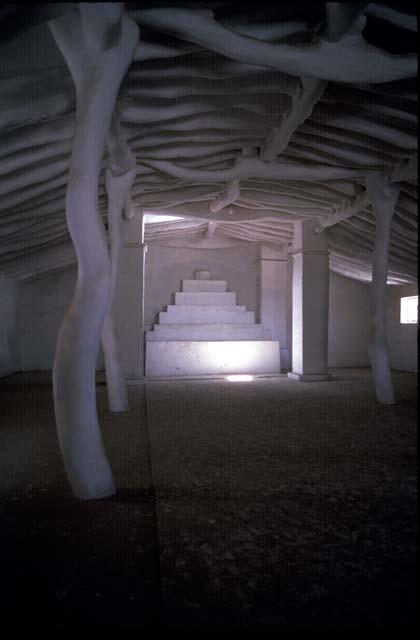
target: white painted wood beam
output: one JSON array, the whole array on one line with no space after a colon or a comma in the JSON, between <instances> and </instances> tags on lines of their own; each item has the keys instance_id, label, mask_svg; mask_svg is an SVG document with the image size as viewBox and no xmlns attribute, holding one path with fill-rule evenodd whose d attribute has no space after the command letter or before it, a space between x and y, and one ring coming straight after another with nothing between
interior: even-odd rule
<instances>
[{"instance_id":1,"label":"white painted wood beam","mask_svg":"<svg viewBox=\"0 0 420 640\"><path fill-rule=\"evenodd\" d=\"M330 42L337 42L347 33L353 28L356 33L360 33L365 24L366 18L364 17L360 21L359 16L362 10L368 2L350 2L352 3L334 2L325 2L325 11L326 15L325 24L321 37Z\"/></svg>"},{"instance_id":2,"label":"white painted wood beam","mask_svg":"<svg viewBox=\"0 0 420 640\"><path fill-rule=\"evenodd\" d=\"M366 15L370 15L392 23L399 27L415 32L417 32L418 28L417 20L416 16L401 12L391 7L374 3L369 3L364 12Z\"/></svg>"},{"instance_id":3,"label":"white painted wood beam","mask_svg":"<svg viewBox=\"0 0 420 640\"><path fill-rule=\"evenodd\" d=\"M206 230L205 233L205 238L209 239L212 238L217 228L217 223L214 221L209 221L207 224Z\"/></svg>"},{"instance_id":4,"label":"white painted wood beam","mask_svg":"<svg viewBox=\"0 0 420 640\"><path fill-rule=\"evenodd\" d=\"M321 219L319 221L314 227L315 233L320 233L327 228L344 221L359 213L369 205L369 198L367 192L365 192L352 203L351 205Z\"/></svg>"},{"instance_id":5,"label":"white painted wood beam","mask_svg":"<svg viewBox=\"0 0 420 640\"><path fill-rule=\"evenodd\" d=\"M291 75L302 77L313 77L326 80L341 82L378 83L417 76L417 54L399 55L392 55L367 43L361 35L351 34L342 38L337 42L329 42L322 40L310 46L279 44L271 44L237 34L225 28L213 20L187 9L162 8L141 10L137 14L137 18L141 24L170 34L200 45L240 62L276 68Z\"/></svg>"},{"instance_id":6,"label":"white painted wood beam","mask_svg":"<svg viewBox=\"0 0 420 640\"><path fill-rule=\"evenodd\" d=\"M347 178L361 177L366 174L366 169L358 169L294 162L276 162L266 163L258 158L247 158L239 157L233 167L221 170L196 169L179 165L173 162L148 160L140 163L174 177L188 180L209 182L250 178L264 178L277 180L320 181Z\"/></svg>"},{"instance_id":7,"label":"white painted wood beam","mask_svg":"<svg viewBox=\"0 0 420 640\"><path fill-rule=\"evenodd\" d=\"M272 160L285 150L295 130L310 116L315 105L322 95L328 83L326 80L321 80L314 78L309 78L303 77L301 80L301 85L296 93L292 96L292 106L290 112L284 115L281 119L280 126L272 130L261 152L260 156L263 161L268 162Z\"/></svg>"},{"instance_id":8,"label":"white painted wood beam","mask_svg":"<svg viewBox=\"0 0 420 640\"><path fill-rule=\"evenodd\" d=\"M239 179L234 179L226 184L226 188L210 203L209 208L212 213L217 213L234 202L240 195L240 183Z\"/></svg>"},{"instance_id":9,"label":"white painted wood beam","mask_svg":"<svg viewBox=\"0 0 420 640\"><path fill-rule=\"evenodd\" d=\"M418 169L417 154L414 156L412 156L404 161L393 169L390 177L392 182L413 181L417 181L418 175Z\"/></svg>"}]
</instances>

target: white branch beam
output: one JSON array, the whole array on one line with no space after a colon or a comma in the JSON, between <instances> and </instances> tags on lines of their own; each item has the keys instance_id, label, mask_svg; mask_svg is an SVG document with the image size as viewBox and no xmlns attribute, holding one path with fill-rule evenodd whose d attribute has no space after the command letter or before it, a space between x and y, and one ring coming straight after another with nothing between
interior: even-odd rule
<instances>
[{"instance_id":1,"label":"white branch beam","mask_svg":"<svg viewBox=\"0 0 420 640\"><path fill-rule=\"evenodd\" d=\"M292 95L292 107L289 113L283 116L279 127L272 130L261 153L261 157L263 161L271 161L278 155L282 153L287 146L293 134L299 125L303 123L311 114L314 107L320 98L328 83L327 81L310 78L301 78L302 85L299 89L296 95Z\"/></svg>"},{"instance_id":2,"label":"white branch beam","mask_svg":"<svg viewBox=\"0 0 420 640\"><path fill-rule=\"evenodd\" d=\"M361 197L355 199L355 200L351 205L340 210L319 220L319 222L315 225L314 230L317 233L321 233L325 229L346 220L362 211L365 207L369 205L369 199L366 191Z\"/></svg>"},{"instance_id":3,"label":"white branch beam","mask_svg":"<svg viewBox=\"0 0 420 640\"><path fill-rule=\"evenodd\" d=\"M205 237L208 239L212 238L215 232L217 227L217 223L213 221L209 221L206 228Z\"/></svg>"},{"instance_id":4,"label":"white branch beam","mask_svg":"<svg viewBox=\"0 0 420 640\"><path fill-rule=\"evenodd\" d=\"M265 163L258 158L248 158L240 157L233 167L220 170L205 170L186 167L167 161L144 161L140 163L173 177L187 180L208 182L223 181L232 181L237 179L256 178L262 178L278 180L315 181L333 180L346 178L363 177L366 173L366 169L351 169L324 165L278 162Z\"/></svg>"},{"instance_id":5,"label":"white branch beam","mask_svg":"<svg viewBox=\"0 0 420 640\"><path fill-rule=\"evenodd\" d=\"M346 34L358 18L361 11L366 3L364 2L353 2L349 3L339 2L325 2L326 14L326 24L324 32L322 36L330 42L336 42L342 38L342 36Z\"/></svg>"},{"instance_id":6,"label":"white branch beam","mask_svg":"<svg viewBox=\"0 0 420 640\"><path fill-rule=\"evenodd\" d=\"M370 15L385 21L390 22L399 27L415 32L418 30L417 21L417 17L414 15L410 15L406 14L388 6L381 5L374 3L369 3L364 12L366 15Z\"/></svg>"},{"instance_id":7,"label":"white branch beam","mask_svg":"<svg viewBox=\"0 0 420 640\"><path fill-rule=\"evenodd\" d=\"M210 204L209 208L212 213L216 213L220 211L231 204L240 196L240 192L239 179L234 179L226 185L225 190L220 193Z\"/></svg>"},{"instance_id":8,"label":"white branch beam","mask_svg":"<svg viewBox=\"0 0 420 640\"><path fill-rule=\"evenodd\" d=\"M418 169L417 154L403 161L401 164L394 168L391 174L391 182L416 181L418 177Z\"/></svg>"},{"instance_id":9,"label":"white branch beam","mask_svg":"<svg viewBox=\"0 0 420 640\"><path fill-rule=\"evenodd\" d=\"M241 35L225 28L211 19L186 9L173 9L163 8L139 11L136 15L141 24L179 37L217 52L239 62L274 68L294 76L319 78L330 81L345 82L381 83L416 76L417 72L417 54L392 55L367 43L360 35L351 34L342 38L339 42L329 42L322 40L310 46L278 44L274 45Z\"/></svg>"}]
</instances>

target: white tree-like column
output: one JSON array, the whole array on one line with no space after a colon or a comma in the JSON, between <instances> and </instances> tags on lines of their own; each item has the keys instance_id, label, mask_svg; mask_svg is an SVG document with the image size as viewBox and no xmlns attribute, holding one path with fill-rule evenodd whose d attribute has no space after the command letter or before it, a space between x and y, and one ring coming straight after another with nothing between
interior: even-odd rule
<instances>
[{"instance_id":1,"label":"white tree-like column","mask_svg":"<svg viewBox=\"0 0 420 640\"><path fill-rule=\"evenodd\" d=\"M116 320L115 300L122 244L121 226L124 218L128 219L134 214L130 195L130 191L136 176L136 162L135 157L128 146L120 124L119 116L116 108L113 115L107 145L110 156L110 165L105 174L105 184L108 197L108 224L110 239L111 269L111 279L108 309L104 322L101 339L104 354L108 401L109 411L114 412L121 412L128 411L129 405L124 373L122 365L121 353Z\"/></svg>"},{"instance_id":2,"label":"white tree-like column","mask_svg":"<svg viewBox=\"0 0 420 640\"><path fill-rule=\"evenodd\" d=\"M114 175L112 170L107 170L105 180L108 197L108 220L111 242L111 279L108 309L103 326L101 339L104 355L109 411L114 412L123 412L129 410L128 399L124 375L122 367L118 335L115 318L115 297L122 240L121 239L122 212L136 174L134 167L121 175Z\"/></svg>"},{"instance_id":3,"label":"white tree-like column","mask_svg":"<svg viewBox=\"0 0 420 640\"><path fill-rule=\"evenodd\" d=\"M66 215L69 231L77 254L78 268L77 282L71 302L60 327L53 370L53 386L56 421L60 446L67 475L74 494L81 499L101 498L113 494L115 490L112 474L103 446L96 409L95 369L101 333L109 302L111 269L104 229L98 210L98 181L104 149L120 84L133 56L139 33L136 24L123 13L123 5L115 3L81 3L78 9L50 23L52 33L69 67L76 89L77 100L75 129L66 197Z\"/></svg>"},{"instance_id":4,"label":"white tree-like column","mask_svg":"<svg viewBox=\"0 0 420 640\"><path fill-rule=\"evenodd\" d=\"M386 294L388 259L388 252L391 229L391 223L400 189L399 183L391 183L390 177L380 174L371 174L366 181L368 194L376 219L376 230L375 245L373 261L370 310L371 316L370 339L369 352L376 395L378 402L385 404L391 404L395 403L387 343L386 328Z\"/></svg>"}]
</instances>

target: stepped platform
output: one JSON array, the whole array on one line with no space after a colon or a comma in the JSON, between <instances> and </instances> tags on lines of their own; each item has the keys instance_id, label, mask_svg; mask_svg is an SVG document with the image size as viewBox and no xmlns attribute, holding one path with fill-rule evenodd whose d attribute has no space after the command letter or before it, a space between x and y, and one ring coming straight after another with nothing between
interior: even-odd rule
<instances>
[{"instance_id":1,"label":"stepped platform","mask_svg":"<svg viewBox=\"0 0 420 640\"><path fill-rule=\"evenodd\" d=\"M210 324L206 323L176 324L169 324L155 325L154 330L147 332L146 337L147 341L173 341L196 340L200 341L207 340L217 340L221 341L228 340L271 340L271 332L265 329L261 324L241 323L230 323Z\"/></svg>"},{"instance_id":2,"label":"stepped platform","mask_svg":"<svg viewBox=\"0 0 420 640\"><path fill-rule=\"evenodd\" d=\"M213 280L202 276L207 272L199 272L202 277L192 280L182 280L182 292L175 292L175 304L167 306L166 311L159 312L159 323L155 324L153 330L146 332L146 377L159 377L216 374L252 373L259 374L280 372L279 342L271 340L271 332L255 321L254 311L247 311L245 306L236 304L236 293L227 290L227 281Z\"/></svg>"},{"instance_id":3,"label":"stepped platform","mask_svg":"<svg viewBox=\"0 0 420 640\"><path fill-rule=\"evenodd\" d=\"M160 312L159 317L159 323L166 324L178 324L183 323L188 324L195 323L206 324L211 323L217 326L221 323L254 324L255 318L254 312L250 311L246 311L245 307L231 306L222 306L216 305L212 306L190 305L168 305L166 312Z\"/></svg>"}]
</instances>

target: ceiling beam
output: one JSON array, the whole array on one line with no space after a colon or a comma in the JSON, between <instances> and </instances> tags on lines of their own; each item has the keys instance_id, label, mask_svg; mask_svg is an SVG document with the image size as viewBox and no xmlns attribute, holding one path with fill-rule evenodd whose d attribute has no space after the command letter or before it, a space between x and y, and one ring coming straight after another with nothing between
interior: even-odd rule
<instances>
[{"instance_id":1,"label":"ceiling beam","mask_svg":"<svg viewBox=\"0 0 420 640\"><path fill-rule=\"evenodd\" d=\"M325 5L326 17L325 26L322 37L329 42L338 42L350 29L358 18L361 12L368 2L353 2L349 3L337 2L326 2Z\"/></svg>"},{"instance_id":2,"label":"ceiling beam","mask_svg":"<svg viewBox=\"0 0 420 640\"><path fill-rule=\"evenodd\" d=\"M207 225L206 231L205 234L205 238L209 239L213 236L215 232L217 227L217 223L214 221L209 221Z\"/></svg>"},{"instance_id":3,"label":"ceiling beam","mask_svg":"<svg viewBox=\"0 0 420 640\"><path fill-rule=\"evenodd\" d=\"M392 172L390 177L392 182L400 182L408 180L412 180L417 181L418 175L418 170L417 155L416 155L404 160L400 165L394 168Z\"/></svg>"},{"instance_id":4,"label":"ceiling beam","mask_svg":"<svg viewBox=\"0 0 420 640\"><path fill-rule=\"evenodd\" d=\"M214 20L187 9L165 7L141 10L136 15L140 24L202 46L242 63L269 67L280 70L293 76L308 76L337 82L381 83L406 78L415 77L417 73L417 55L414 53L406 55L393 55L366 42L361 35L357 36L353 33L347 34L337 42L331 42L321 39L312 45L273 44L247 37L226 29Z\"/></svg>"},{"instance_id":5,"label":"ceiling beam","mask_svg":"<svg viewBox=\"0 0 420 640\"><path fill-rule=\"evenodd\" d=\"M357 214L369 205L369 199L366 190L360 197L356 198L351 205L333 214L326 216L317 223L314 227L314 231L317 233L321 233L325 229L341 222Z\"/></svg>"},{"instance_id":6,"label":"ceiling beam","mask_svg":"<svg viewBox=\"0 0 420 640\"><path fill-rule=\"evenodd\" d=\"M279 127L272 130L261 152L260 156L263 161L268 162L272 160L284 151L297 127L305 121L310 116L315 105L318 102L328 83L326 80L302 77L301 80L301 85L295 95L291 95L292 101L292 106L289 112L283 116Z\"/></svg>"},{"instance_id":7,"label":"ceiling beam","mask_svg":"<svg viewBox=\"0 0 420 640\"><path fill-rule=\"evenodd\" d=\"M209 208L212 213L217 213L234 202L240 195L240 183L239 179L234 179L226 184L226 188L210 203Z\"/></svg>"}]
</instances>

